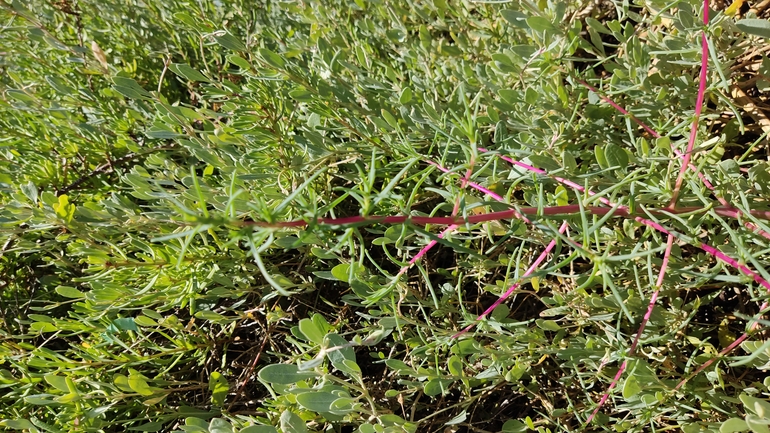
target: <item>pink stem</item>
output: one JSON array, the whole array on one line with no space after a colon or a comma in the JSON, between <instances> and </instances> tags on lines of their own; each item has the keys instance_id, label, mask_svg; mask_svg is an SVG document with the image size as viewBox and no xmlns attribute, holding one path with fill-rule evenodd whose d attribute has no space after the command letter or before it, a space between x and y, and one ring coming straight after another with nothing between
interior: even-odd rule
<instances>
[{"instance_id":1,"label":"pink stem","mask_svg":"<svg viewBox=\"0 0 770 433\"><path fill-rule=\"evenodd\" d=\"M673 196L669 207L675 208L678 196L683 182L684 174L690 164L691 155L697 135L697 129L704 102L707 83L708 59L708 43L705 30L702 35L702 56L701 63L700 80L696 103L695 114L692 124L691 131L683 162L678 175L673 193ZM704 6L704 25L708 25L708 2Z\"/></svg>"},{"instance_id":2,"label":"pink stem","mask_svg":"<svg viewBox=\"0 0 770 433\"><path fill-rule=\"evenodd\" d=\"M603 100L625 115L629 116L630 119L642 127L646 131L656 138L661 138L660 134L635 116L620 106L607 96L600 94L598 90L589 84L582 80L578 79L577 81L594 92ZM696 166L690 162L682 165L695 172L706 188L713 192L716 191L714 187L702 172L698 171ZM761 229L754 224L747 221L744 226L758 234L770 240L770 233ZM722 196L716 196L716 198L724 207L731 207L727 201ZM678 150L674 149L674 153L680 158L684 159L685 155Z\"/></svg>"},{"instance_id":3,"label":"pink stem","mask_svg":"<svg viewBox=\"0 0 770 433\"><path fill-rule=\"evenodd\" d=\"M726 355L737 347L748 338L748 333L744 333L732 343L721 351L717 356L710 359L697 368L694 372L677 384L674 390L680 389L685 383L705 369L718 359ZM754 322L749 331L755 331L759 326L759 322ZM760 312L769 306L768 302L764 302L760 307Z\"/></svg>"},{"instance_id":4,"label":"pink stem","mask_svg":"<svg viewBox=\"0 0 770 433\"><path fill-rule=\"evenodd\" d=\"M419 260L431 249L439 242L432 240L427 244L409 261L409 263L401 268L397 275L398 278L405 273L415 263ZM463 188L468 184L478 189L483 188L481 186L469 181L475 161L472 160L464 178L460 181ZM443 230L438 236L438 237L443 239L443 237L460 226L456 224L452 224ZM455 201L454 207L452 213L452 217L456 216L459 211L460 201L460 196L458 195ZM448 170L438 164L431 161L426 161L430 164L434 165L446 173L450 172Z\"/></svg>"},{"instance_id":5,"label":"pink stem","mask_svg":"<svg viewBox=\"0 0 770 433\"><path fill-rule=\"evenodd\" d=\"M620 368L614 377L612 381L607 390L598 403L596 408L591 415L587 418L586 424L589 424L593 419L600 409L608 399L611 393L612 389L616 386L624 371L627 365L627 361L625 359L621 364Z\"/></svg>"},{"instance_id":6,"label":"pink stem","mask_svg":"<svg viewBox=\"0 0 770 433\"><path fill-rule=\"evenodd\" d=\"M668 234L667 247L664 253L664 257L656 284L656 288L648 305L648 309L638 330L634 340L628 352L628 356L632 356L635 352L642 334L654 309L656 301L660 291L667 268L673 244L674 236ZM612 389L616 386L624 371L628 362L624 360L618 372L605 393L592 413L587 419L586 424L589 424L597 414L610 395Z\"/></svg>"},{"instance_id":7,"label":"pink stem","mask_svg":"<svg viewBox=\"0 0 770 433\"><path fill-rule=\"evenodd\" d=\"M520 281L510 286L506 292L501 296L489 307L480 315L475 320L475 321L459 332L452 336L453 339L457 338L466 333L476 325L481 320L493 311L498 306L508 298L521 284ZM556 239L552 239L545 249L526 271L523 275L522 279L527 277L534 272L537 268L545 259L556 244ZM564 234L568 226L566 221L562 223L558 233Z\"/></svg>"},{"instance_id":8,"label":"pink stem","mask_svg":"<svg viewBox=\"0 0 770 433\"><path fill-rule=\"evenodd\" d=\"M410 267L419 260L432 248L438 243L436 240L432 240L427 244L409 261L408 265L403 266L398 273L397 277L402 275L407 272ZM438 237L443 239L445 235L459 227L459 225L453 224L444 229L438 236Z\"/></svg>"},{"instance_id":9,"label":"pink stem","mask_svg":"<svg viewBox=\"0 0 770 433\"><path fill-rule=\"evenodd\" d=\"M578 214L582 211L579 205L568 205L539 208L535 207L527 207L486 213L471 215L467 217L451 216L435 217L402 215L384 216L355 216L336 218L321 217L315 220L319 224L341 226L359 224L398 224L409 223L417 225L428 225L473 224L505 219L517 218L517 215L542 215L549 216ZM667 229L655 222L633 215L627 206L619 206L615 209L589 206L582 208L586 213L597 215L605 215L611 212L620 217L628 217L664 233L668 234ZM309 222L302 220L294 220L271 223L259 221L242 221L235 223L244 226L252 226L270 228L294 228L307 226ZM675 210L667 209L649 209L646 211L657 215L689 213L704 209L700 207L682 207ZM742 215L741 211L734 208L717 207L712 209L720 216L735 218ZM758 218L770 220L770 211L752 210L750 214ZM602 197L600 201L614 207L614 203ZM587 189L586 194L595 195L593 191ZM556 180L560 178L550 176Z\"/></svg>"},{"instance_id":10,"label":"pink stem","mask_svg":"<svg viewBox=\"0 0 770 433\"><path fill-rule=\"evenodd\" d=\"M494 192L476 183L468 181L464 181L467 185L489 196L498 201L503 201L502 197ZM426 161L427 163L436 167L441 171L445 173L450 173L451 171L444 167L433 161Z\"/></svg>"},{"instance_id":11,"label":"pink stem","mask_svg":"<svg viewBox=\"0 0 770 433\"><path fill-rule=\"evenodd\" d=\"M692 123L691 132L687 148L679 174L677 178L673 195L669 208L675 209L680 189L682 184L685 171L689 168L691 155L697 133L697 129L705 95L708 65L707 60L707 40L705 30L702 35L702 53L699 89L697 98L695 116ZM654 309L655 303L662 285L673 243L674 236L669 234L667 240L667 246L664 254L664 258L656 284L656 289L652 296L646 313L629 351L629 355L633 355L646 325ZM591 415L587 420L586 424L590 423L606 401L611 391L620 379L627 364L625 360L608 389ZM708 25L708 0L704 0L704 25ZM706 186L710 188L710 183L706 181L704 176L694 169ZM728 203L723 200L719 200L724 206ZM709 246L715 253L722 254ZM740 266L736 261L733 266ZM744 271L753 272L749 268Z\"/></svg>"},{"instance_id":12,"label":"pink stem","mask_svg":"<svg viewBox=\"0 0 770 433\"><path fill-rule=\"evenodd\" d=\"M456 334L451 338L457 338L466 333L479 321L488 315L498 306L508 298L519 286L520 282L514 284L484 312L476 318L474 322ZM525 278L537 269L537 268L547 256L556 244L556 240L554 238L541 254L525 273L523 278ZM502 197L478 185L471 182L467 182L467 175L466 175L465 183L487 194L496 200L502 202L504 201ZM432 240L428 245L419 252L417 256L410 261L410 266L437 242ZM432 161L428 161L428 163L435 166L441 171L445 173L450 173L450 170ZM569 225L565 221L559 229L559 233L564 233ZM443 236L446 232L457 227L457 225L453 225L448 228L439 236ZM525 217L517 215L517 217L531 224L531 221ZM407 265L399 271L399 276L408 269Z\"/></svg>"}]
</instances>

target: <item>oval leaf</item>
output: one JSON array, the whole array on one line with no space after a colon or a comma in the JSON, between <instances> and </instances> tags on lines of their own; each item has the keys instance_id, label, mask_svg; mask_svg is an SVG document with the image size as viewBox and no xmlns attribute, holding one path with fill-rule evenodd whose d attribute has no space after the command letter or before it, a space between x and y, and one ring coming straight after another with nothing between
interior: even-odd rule
<instances>
[{"instance_id":1,"label":"oval leaf","mask_svg":"<svg viewBox=\"0 0 770 433\"><path fill-rule=\"evenodd\" d=\"M239 39L228 33L223 34L223 35L215 37L216 41L222 46L231 50L236 51L245 51L246 47Z\"/></svg>"},{"instance_id":2,"label":"oval leaf","mask_svg":"<svg viewBox=\"0 0 770 433\"><path fill-rule=\"evenodd\" d=\"M323 344L324 334L314 322L310 319L304 318L299 323L299 328L302 333L309 341L319 345Z\"/></svg>"},{"instance_id":3,"label":"oval leaf","mask_svg":"<svg viewBox=\"0 0 770 433\"><path fill-rule=\"evenodd\" d=\"M638 382L634 376L630 376L625 382L622 392L624 398L627 399L637 394L642 390Z\"/></svg>"},{"instance_id":4,"label":"oval leaf","mask_svg":"<svg viewBox=\"0 0 770 433\"><path fill-rule=\"evenodd\" d=\"M212 392L211 400L212 404L220 407L224 405L225 399L229 391L229 385L225 377L220 373L215 371L211 373L208 386L209 390Z\"/></svg>"},{"instance_id":5,"label":"oval leaf","mask_svg":"<svg viewBox=\"0 0 770 433\"><path fill-rule=\"evenodd\" d=\"M618 167L621 169L626 169L629 163L629 159L627 154L625 150L621 147L614 144L608 144L604 150L604 155L606 159L607 163L610 167Z\"/></svg>"},{"instance_id":6,"label":"oval leaf","mask_svg":"<svg viewBox=\"0 0 770 433\"><path fill-rule=\"evenodd\" d=\"M306 433L308 430L306 425L304 421L297 415L293 413L286 409L281 415L280 420L280 424L281 430L285 433Z\"/></svg>"},{"instance_id":7,"label":"oval leaf","mask_svg":"<svg viewBox=\"0 0 770 433\"><path fill-rule=\"evenodd\" d=\"M310 378L315 377L315 373L308 371L300 371L298 366L291 364L274 364L265 367L258 373L258 377L262 380L269 383L285 385L293 384L299 381Z\"/></svg>"},{"instance_id":8,"label":"oval leaf","mask_svg":"<svg viewBox=\"0 0 770 433\"><path fill-rule=\"evenodd\" d=\"M344 282L349 282L349 274L350 264L341 264L336 266L331 270L331 274L337 279Z\"/></svg>"},{"instance_id":9,"label":"oval leaf","mask_svg":"<svg viewBox=\"0 0 770 433\"><path fill-rule=\"evenodd\" d=\"M64 297L74 299L80 299L85 297L84 293L83 293L76 289L72 287L66 286L58 286L54 289L58 294Z\"/></svg>"},{"instance_id":10,"label":"oval leaf","mask_svg":"<svg viewBox=\"0 0 770 433\"><path fill-rule=\"evenodd\" d=\"M296 397L298 404L307 409L316 412L329 412L331 409L331 405L340 397L329 392L307 392L297 395Z\"/></svg>"},{"instance_id":11,"label":"oval leaf","mask_svg":"<svg viewBox=\"0 0 770 433\"><path fill-rule=\"evenodd\" d=\"M209 82L210 80L205 76L197 70L193 69L193 68L186 64L180 63L175 63L171 65L170 64L169 69L177 75L190 81L196 81Z\"/></svg>"}]
</instances>

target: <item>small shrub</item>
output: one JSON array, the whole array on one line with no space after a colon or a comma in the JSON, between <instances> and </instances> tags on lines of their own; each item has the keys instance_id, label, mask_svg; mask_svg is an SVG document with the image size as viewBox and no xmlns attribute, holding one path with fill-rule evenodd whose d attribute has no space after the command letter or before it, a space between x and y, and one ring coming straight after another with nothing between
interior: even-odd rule
<instances>
[{"instance_id":1,"label":"small shrub","mask_svg":"<svg viewBox=\"0 0 770 433\"><path fill-rule=\"evenodd\" d=\"M525 3L340 1L198 2L0 2L0 69L0 272L1 277L0 424L11 431L359 432L474 431L766 431L767 361L768 222L767 116L760 108L767 98L766 10L740 8L708 12L702 3L552 2Z\"/></svg>"}]
</instances>

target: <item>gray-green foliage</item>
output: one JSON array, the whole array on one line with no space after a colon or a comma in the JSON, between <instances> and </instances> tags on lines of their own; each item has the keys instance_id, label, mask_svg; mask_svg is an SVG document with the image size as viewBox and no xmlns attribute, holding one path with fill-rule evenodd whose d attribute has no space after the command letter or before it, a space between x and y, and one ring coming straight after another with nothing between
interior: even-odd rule
<instances>
[{"instance_id":1,"label":"gray-green foliage","mask_svg":"<svg viewBox=\"0 0 770 433\"><path fill-rule=\"evenodd\" d=\"M581 426L617 371L644 313L666 238L632 221L580 215L566 217L579 249L562 241L527 288L478 326L478 333L457 340L450 337L516 280L556 232L557 218L535 218L535 228L516 221L463 227L444 239L436 239L437 227L392 226L255 229L247 221L313 220L318 216L449 214L458 202L462 212L505 209L424 163L434 159L462 176L472 166L473 180L524 206L590 205L590 199L482 153L483 146L576 181L635 209L667 206L678 171L671 148L684 149L696 95L701 5L697 1L639 6L625 2L585 15L587 3L548 1L495 4L467 2L312 1L0 2L0 167L2 310L0 353L0 423L10 429L40 431L296 432L353 426L361 432L437 430L445 425L510 431L647 430L654 428L717 429L740 408L738 392L750 386L764 398L768 388L757 380L758 362L741 369L720 362L674 392L676 383L727 345L721 340L742 332L745 321L726 322L717 341L717 323L765 295L752 281L683 243L677 244L659 305L606 411L589 427ZM702 121L695 163L718 187L716 192L741 209L767 207L768 164L752 155L738 108L729 101L729 70L748 39L730 19L718 15L707 30L713 45L709 122L728 109L738 114L715 136ZM713 199L691 173L680 204L705 209L692 215L660 219L678 232L709 242L766 276L768 241L707 210ZM667 137L654 140L577 81L587 80ZM397 271L431 238L442 243L398 280ZM763 344L754 336L743 348L758 350Z\"/></svg>"}]
</instances>

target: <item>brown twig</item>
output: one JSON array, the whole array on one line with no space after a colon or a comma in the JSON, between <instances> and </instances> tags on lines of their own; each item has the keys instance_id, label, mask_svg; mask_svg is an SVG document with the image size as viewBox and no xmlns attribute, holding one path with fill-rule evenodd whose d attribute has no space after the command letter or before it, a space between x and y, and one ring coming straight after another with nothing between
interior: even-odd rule
<instances>
[{"instance_id":1,"label":"brown twig","mask_svg":"<svg viewBox=\"0 0 770 433\"><path fill-rule=\"evenodd\" d=\"M255 369L263 351L266 344L269 339L272 332L272 326L269 326L265 333L265 336L260 346L256 355L252 361L244 375L245 377L238 387L235 394L236 395L236 399L233 400L228 407L228 411L229 413L233 406L237 401L237 398L243 390L248 383L251 375Z\"/></svg>"}]
</instances>

